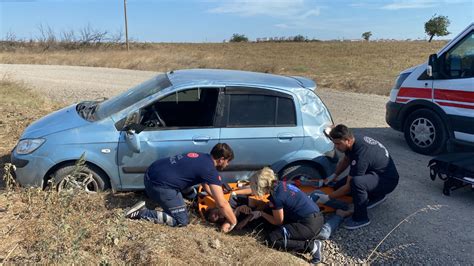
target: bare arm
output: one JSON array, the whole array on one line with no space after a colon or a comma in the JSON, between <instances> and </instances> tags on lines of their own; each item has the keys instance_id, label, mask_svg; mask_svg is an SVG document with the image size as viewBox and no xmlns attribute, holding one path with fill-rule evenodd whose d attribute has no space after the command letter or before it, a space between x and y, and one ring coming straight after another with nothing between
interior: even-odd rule
<instances>
[{"instance_id":1,"label":"bare arm","mask_svg":"<svg viewBox=\"0 0 474 266\"><path fill-rule=\"evenodd\" d=\"M347 178L346 184L345 184L341 187L335 191L328 195L330 199L337 198L346 195L350 193L350 182L352 178L353 177L349 176Z\"/></svg>"},{"instance_id":2,"label":"bare arm","mask_svg":"<svg viewBox=\"0 0 474 266\"><path fill-rule=\"evenodd\" d=\"M334 174L337 176L335 177L339 177L340 174L349 166L350 162L349 158L346 156L344 156L342 160L337 164Z\"/></svg>"},{"instance_id":3,"label":"bare arm","mask_svg":"<svg viewBox=\"0 0 474 266\"><path fill-rule=\"evenodd\" d=\"M262 217L272 224L275 225L279 225L283 224L284 217L284 213L283 209L278 209L280 210L274 210L272 211L272 215L270 215L262 211L261 213Z\"/></svg>"},{"instance_id":4,"label":"bare arm","mask_svg":"<svg viewBox=\"0 0 474 266\"><path fill-rule=\"evenodd\" d=\"M226 219L228 223L232 225L236 225L237 221L237 220L233 212L231 207L228 202L224 197L223 190L222 192L222 187L217 185L212 184L208 186L210 186L210 190L213 198L216 203L216 205L219 209Z\"/></svg>"}]
</instances>

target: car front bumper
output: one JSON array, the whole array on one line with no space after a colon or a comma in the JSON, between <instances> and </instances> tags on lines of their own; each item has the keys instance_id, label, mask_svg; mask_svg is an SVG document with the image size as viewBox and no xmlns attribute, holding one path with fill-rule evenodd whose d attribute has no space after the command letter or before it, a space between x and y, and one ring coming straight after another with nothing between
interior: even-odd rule
<instances>
[{"instance_id":1,"label":"car front bumper","mask_svg":"<svg viewBox=\"0 0 474 266\"><path fill-rule=\"evenodd\" d=\"M25 155L19 155L13 150L11 154L11 160L12 164L16 166L15 174L16 180L21 186L28 187L43 187L44 177L47 171L54 165L53 161L46 157L39 156L35 156L31 154Z\"/></svg>"},{"instance_id":2,"label":"car front bumper","mask_svg":"<svg viewBox=\"0 0 474 266\"><path fill-rule=\"evenodd\" d=\"M386 118L386 123L392 128L399 131L403 131L403 126L400 115L402 107L405 105L403 104L390 101L386 103L386 113L385 120Z\"/></svg>"}]
</instances>

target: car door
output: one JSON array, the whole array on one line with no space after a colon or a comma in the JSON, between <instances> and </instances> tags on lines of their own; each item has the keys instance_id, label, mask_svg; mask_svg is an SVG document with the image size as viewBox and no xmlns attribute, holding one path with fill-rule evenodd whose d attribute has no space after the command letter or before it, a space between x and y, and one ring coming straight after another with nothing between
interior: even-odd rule
<instances>
[{"instance_id":1,"label":"car door","mask_svg":"<svg viewBox=\"0 0 474 266\"><path fill-rule=\"evenodd\" d=\"M224 142L230 145L234 152L235 157L221 175L225 178L246 178L249 171L257 170L265 166L269 166L302 148L304 135L301 123L301 118L296 111L295 103L292 95L269 89L241 87L226 87L225 92L225 105L221 123L220 142Z\"/></svg>"},{"instance_id":2,"label":"car door","mask_svg":"<svg viewBox=\"0 0 474 266\"><path fill-rule=\"evenodd\" d=\"M440 73L433 83L434 93L434 101L445 111L448 116L456 139L465 141L474 142L474 32L471 31L455 45L445 53L440 56Z\"/></svg>"},{"instance_id":3,"label":"car door","mask_svg":"<svg viewBox=\"0 0 474 266\"><path fill-rule=\"evenodd\" d=\"M209 153L213 146L218 143L220 129L214 126L216 105L219 93L219 88L191 88L172 93L151 104L140 109L140 123L145 129L134 136L139 139L139 152L134 151L127 142L126 138L129 133L125 131L121 132L117 158L121 182L123 189L143 189L143 175L150 164L158 159L192 151L197 152Z\"/></svg>"}]
</instances>

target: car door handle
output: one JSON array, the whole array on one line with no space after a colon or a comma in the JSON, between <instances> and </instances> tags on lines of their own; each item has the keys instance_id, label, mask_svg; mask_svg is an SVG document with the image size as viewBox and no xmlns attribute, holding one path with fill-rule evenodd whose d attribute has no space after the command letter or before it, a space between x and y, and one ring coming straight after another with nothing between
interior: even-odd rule
<instances>
[{"instance_id":1,"label":"car door handle","mask_svg":"<svg viewBox=\"0 0 474 266\"><path fill-rule=\"evenodd\" d=\"M295 136L294 134L290 133L280 133L282 134L278 134L278 138L281 140L292 140Z\"/></svg>"},{"instance_id":2,"label":"car door handle","mask_svg":"<svg viewBox=\"0 0 474 266\"><path fill-rule=\"evenodd\" d=\"M211 138L208 136L196 136L194 137L193 138L193 142L197 143L201 143L203 142L207 143Z\"/></svg>"}]
</instances>

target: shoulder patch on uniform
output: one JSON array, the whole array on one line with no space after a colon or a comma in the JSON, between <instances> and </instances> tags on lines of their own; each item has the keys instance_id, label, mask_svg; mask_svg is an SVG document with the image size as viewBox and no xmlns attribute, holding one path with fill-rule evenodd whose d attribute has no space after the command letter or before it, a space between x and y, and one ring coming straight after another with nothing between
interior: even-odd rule
<instances>
[{"instance_id":1,"label":"shoulder patch on uniform","mask_svg":"<svg viewBox=\"0 0 474 266\"><path fill-rule=\"evenodd\" d=\"M199 154L198 153L190 152L192 153L188 153L187 156L187 157L191 158L195 158L199 157Z\"/></svg>"}]
</instances>

